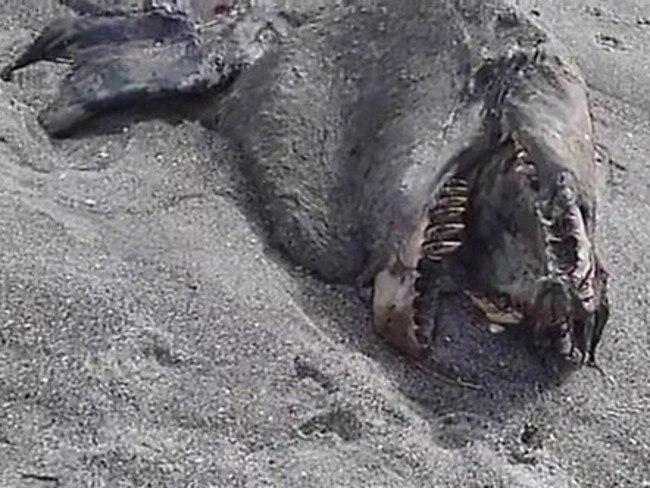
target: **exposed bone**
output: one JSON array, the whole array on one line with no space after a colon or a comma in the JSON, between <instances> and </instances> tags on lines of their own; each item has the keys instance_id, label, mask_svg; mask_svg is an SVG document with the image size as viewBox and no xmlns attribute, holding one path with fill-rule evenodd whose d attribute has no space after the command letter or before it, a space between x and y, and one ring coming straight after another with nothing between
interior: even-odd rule
<instances>
[{"instance_id":1,"label":"exposed bone","mask_svg":"<svg viewBox=\"0 0 650 488\"><path fill-rule=\"evenodd\" d=\"M520 142L516 140L513 141L514 147L514 154L506 163L508 170L527 177L530 183L535 183L539 182L537 168L534 161L531 158L527 150L523 148Z\"/></svg>"},{"instance_id":2,"label":"exposed bone","mask_svg":"<svg viewBox=\"0 0 650 488\"><path fill-rule=\"evenodd\" d=\"M548 272L552 275L568 275L582 303L587 311L593 311L595 293L594 289L595 271L593 247L586 230L586 226L573 189L568 186L562 186L554 200L547 205L549 207L550 218L546 217L539 206L537 212L544 231L547 248ZM569 249L571 254L568 258L566 253Z\"/></svg>"},{"instance_id":3,"label":"exposed bone","mask_svg":"<svg viewBox=\"0 0 650 488\"><path fill-rule=\"evenodd\" d=\"M463 195L442 195L438 200L438 204L443 207L455 207L464 208L467 202L468 197Z\"/></svg>"},{"instance_id":4,"label":"exposed bone","mask_svg":"<svg viewBox=\"0 0 650 488\"><path fill-rule=\"evenodd\" d=\"M465 227L463 223L446 223L446 222L427 227L425 234L425 243L441 240L449 240L452 238L456 237L463 231Z\"/></svg>"},{"instance_id":5,"label":"exposed bone","mask_svg":"<svg viewBox=\"0 0 650 488\"><path fill-rule=\"evenodd\" d=\"M587 234L585 224L581 213L577 205L574 203L570 206L568 218L572 228L575 241L576 262L571 277L579 293L580 297L583 302L589 302L591 298L595 295L594 288L594 273L593 250L591 242ZM591 311L589 306L587 309Z\"/></svg>"},{"instance_id":6,"label":"exposed bone","mask_svg":"<svg viewBox=\"0 0 650 488\"><path fill-rule=\"evenodd\" d=\"M450 180L441 190L440 193L443 194L447 192L460 191L467 191L469 187L467 183L461 179Z\"/></svg>"},{"instance_id":7,"label":"exposed bone","mask_svg":"<svg viewBox=\"0 0 650 488\"><path fill-rule=\"evenodd\" d=\"M434 261L440 261L448 254L456 250L462 243L461 235L465 228L464 219L468 198L469 187L465 180L458 178L452 178L440 189L433 200L433 204L428 213L429 222L425 230L423 252L428 259Z\"/></svg>"},{"instance_id":8,"label":"exposed bone","mask_svg":"<svg viewBox=\"0 0 650 488\"><path fill-rule=\"evenodd\" d=\"M541 224L548 229L552 227L553 226L553 222L551 219L547 219L543 214L538 205L537 210L537 212L538 218Z\"/></svg>"},{"instance_id":9,"label":"exposed bone","mask_svg":"<svg viewBox=\"0 0 650 488\"><path fill-rule=\"evenodd\" d=\"M454 207L436 208L430 211L429 212L429 218L431 222L444 223L463 223L463 219L465 211L465 207L464 206L460 207Z\"/></svg>"},{"instance_id":10,"label":"exposed bone","mask_svg":"<svg viewBox=\"0 0 650 488\"><path fill-rule=\"evenodd\" d=\"M451 185L442 189L440 193L440 198L445 197L463 197L467 198L468 192L468 187L463 185Z\"/></svg>"},{"instance_id":11,"label":"exposed bone","mask_svg":"<svg viewBox=\"0 0 650 488\"><path fill-rule=\"evenodd\" d=\"M489 323L488 326L488 331L492 334L500 334L504 332L505 332L506 328L504 326L497 324L493 323Z\"/></svg>"},{"instance_id":12,"label":"exposed bone","mask_svg":"<svg viewBox=\"0 0 650 488\"><path fill-rule=\"evenodd\" d=\"M466 209L468 186L464 179L452 178L442 186L434 197L432 206L424 209L411 236L390 259L387 267L376 275L374 285L373 308L373 322L375 330L406 354L417 357L424 351L417 337L418 326L415 321L415 300L418 296L415 284L419 276L417 269L418 262L424 256L433 261L440 261L446 255L458 248L462 243L459 237L464 228L463 217Z\"/></svg>"},{"instance_id":13,"label":"exposed bone","mask_svg":"<svg viewBox=\"0 0 650 488\"><path fill-rule=\"evenodd\" d=\"M433 260L439 261L447 255L459 248L463 243L460 241L445 241L441 242L437 242L429 243L423 246L423 250L427 258Z\"/></svg>"},{"instance_id":14,"label":"exposed bone","mask_svg":"<svg viewBox=\"0 0 650 488\"><path fill-rule=\"evenodd\" d=\"M481 313L489 323L501 325L516 325L521 323L523 319L523 314L509 306L501 306L495 303L487 297L474 294L466 290L465 294L469 297L473 304Z\"/></svg>"},{"instance_id":15,"label":"exposed bone","mask_svg":"<svg viewBox=\"0 0 650 488\"><path fill-rule=\"evenodd\" d=\"M409 356L418 357L422 351L422 347L419 343L416 334L418 327L415 322L414 302L417 297L415 283L419 276L416 265L422 256L422 246L425 229L428 223L428 215L425 210L420 217L416 227L407 242L390 257L387 267L376 275L374 283L373 304L373 324L375 331L385 337L396 347Z\"/></svg>"},{"instance_id":16,"label":"exposed bone","mask_svg":"<svg viewBox=\"0 0 650 488\"><path fill-rule=\"evenodd\" d=\"M524 164L517 166L514 170L515 172L523 174L532 177L537 175L537 171L534 165L530 164Z\"/></svg>"},{"instance_id":17,"label":"exposed bone","mask_svg":"<svg viewBox=\"0 0 650 488\"><path fill-rule=\"evenodd\" d=\"M438 233L453 232L456 234L465 227L463 223L453 222L442 222L440 223L432 224L427 227L427 232L434 232Z\"/></svg>"}]
</instances>

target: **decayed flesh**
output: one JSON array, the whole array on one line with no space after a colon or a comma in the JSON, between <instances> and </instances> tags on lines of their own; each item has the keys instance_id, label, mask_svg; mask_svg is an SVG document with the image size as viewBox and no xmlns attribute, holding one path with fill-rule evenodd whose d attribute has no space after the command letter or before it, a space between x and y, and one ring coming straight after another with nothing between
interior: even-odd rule
<instances>
[{"instance_id":1,"label":"decayed flesh","mask_svg":"<svg viewBox=\"0 0 650 488\"><path fill-rule=\"evenodd\" d=\"M535 305L534 330L535 336L542 337L548 331L556 333L559 347L557 351L570 357L576 348L581 352L583 361L588 353L591 362L594 348L586 342L594 343L592 337L586 337L584 333L576 335L576 327L589 331L587 335L593 336L593 322L598 320L596 293L597 264L594 249L588 234L584 217L579 206L570 174L564 173L558 175L556 183L557 191L552 199L539 207L537 211L545 237L547 261L547 285L541 287ZM564 299L565 294L570 297L570 302Z\"/></svg>"},{"instance_id":2,"label":"decayed flesh","mask_svg":"<svg viewBox=\"0 0 650 488\"><path fill-rule=\"evenodd\" d=\"M522 312L513 307L509 304L509 300L501 300L493 299L485 295L481 295L467 290L465 293L470 299L473 305L490 326L494 325L507 326L520 324L524 318ZM491 332L501 332L504 328L497 328L491 327Z\"/></svg>"},{"instance_id":3,"label":"decayed flesh","mask_svg":"<svg viewBox=\"0 0 650 488\"><path fill-rule=\"evenodd\" d=\"M487 324L489 332L500 333L504 331L506 326L519 325L524 319L525 311L521 300L515 300L506 294L502 294L498 297L466 289L465 293L482 319ZM505 156L505 165L506 171L512 172L526 179L529 186L536 185L538 177L537 171L527 152L517 141L513 140L512 146L508 150L510 156Z\"/></svg>"},{"instance_id":4,"label":"decayed flesh","mask_svg":"<svg viewBox=\"0 0 650 488\"><path fill-rule=\"evenodd\" d=\"M549 273L553 275L564 275L568 276L586 310L593 311L595 294L594 289L595 265L593 248L587 232L584 220L578 205L575 193L562 174L558 183L559 190L556 197L547 211L538 208L538 215L545 231L549 264Z\"/></svg>"},{"instance_id":5,"label":"decayed flesh","mask_svg":"<svg viewBox=\"0 0 650 488\"><path fill-rule=\"evenodd\" d=\"M424 209L418 220L417 226L406 243L391 256L387 266L376 275L374 283L373 310L373 322L375 331L385 337L402 352L413 357L419 357L425 348L418 338L418 327L415 317L416 313L415 301L418 296L416 282L419 277L418 264L422 258L438 262L461 246L468 195L468 185L463 179L451 177L438 191L431 205Z\"/></svg>"},{"instance_id":6,"label":"decayed flesh","mask_svg":"<svg viewBox=\"0 0 650 488\"><path fill-rule=\"evenodd\" d=\"M596 313L598 266L584 216L581 211L575 190L576 186L571 173L564 171L557 174L553 183L554 191L548 200L541 200L533 191L531 194L535 217L544 240L545 272L537 280L534 291L527 300L501 293L489 294L467 291L467 295L492 332L502 332L504 326L518 325L530 321L535 336L542 337L547 332L555 333L559 342L558 349L561 353L571 355L577 345L584 356L586 343L576 344L574 327L578 321L603 320L590 318ZM536 164L525 149L515 141L512 150L513 157L506 163L505 168L524 177L530 184L526 188L531 189L539 186Z\"/></svg>"}]
</instances>

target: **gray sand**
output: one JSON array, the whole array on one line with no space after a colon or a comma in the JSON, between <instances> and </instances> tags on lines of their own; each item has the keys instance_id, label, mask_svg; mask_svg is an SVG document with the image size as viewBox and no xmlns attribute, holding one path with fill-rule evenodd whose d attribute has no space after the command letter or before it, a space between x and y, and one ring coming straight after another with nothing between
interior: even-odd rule
<instances>
[{"instance_id":1,"label":"gray sand","mask_svg":"<svg viewBox=\"0 0 650 488\"><path fill-rule=\"evenodd\" d=\"M642 0L520 0L524 9L535 9L574 52L589 81L597 131L601 140L604 195L600 208L600 244L612 278L613 316L599 353L610 381L588 367L559 381L550 377L515 337L491 336L474 324L461 301L449 299L433 360L418 368L404 360L369 331L367 308L350 289L326 286L295 268L265 243L264 225L256 218L254 196L237 172L237 156L222 139L194 123L141 120L131 124L115 116L81 138L50 142L36 122L36 113L55 93L63 68L42 64L17 74L15 83L0 83L0 487L262 486L650 487L650 330L648 326L650 210L650 117L650 69L644 49L650 49L650 7ZM57 10L46 0L5 0L0 6L0 63L5 63Z\"/></svg>"}]
</instances>

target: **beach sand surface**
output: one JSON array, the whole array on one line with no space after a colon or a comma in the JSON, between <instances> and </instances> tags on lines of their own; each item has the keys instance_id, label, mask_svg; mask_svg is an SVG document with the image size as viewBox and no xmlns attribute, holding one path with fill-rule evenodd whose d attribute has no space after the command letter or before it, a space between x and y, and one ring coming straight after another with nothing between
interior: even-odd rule
<instances>
[{"instance_id":1,"label":"beach sand surface","mask_svg":"<svg viewBox=\"0 0 650 488\"><path fill-rule=\"evenodd\" d=\"M444 303L442 325L431 360L414 366L370 332L368 308L351 288L326 285L294 266L266 243L265 227L255 210L255 193L238 171L239 156L223 139L193 121L109 116L77 138L50 141L35 117L55 94L66 67L43 63L17 73L12 83L0 83L0 487L327 487L650 487L650 329L648 325L650 260L650 95L650 5L642 0L520 0L521 8L534 12L572 50L588 81L599 143L603 196L599 204L599 246L611 276L612 317L598 354L607 378L590 368L582 368L560 381L550 376L516 337L491 335L473 323L464 301L450 296ZM45 0L11 0L0 3L0 64L4 64L62 9Z\"/></svg>"}]
</instances>

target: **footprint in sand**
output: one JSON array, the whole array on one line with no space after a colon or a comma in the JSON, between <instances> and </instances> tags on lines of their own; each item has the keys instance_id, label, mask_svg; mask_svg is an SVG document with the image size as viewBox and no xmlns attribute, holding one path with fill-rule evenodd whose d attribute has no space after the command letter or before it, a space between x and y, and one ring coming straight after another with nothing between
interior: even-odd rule
<instances>
[{"instance_id":1,"label":"footprint in sand","mask_svg":"<svg viewBox=\"0 0 650 488\"><path fill-rule=\"evenodd\" d=\"M612 35L599 33L595 37L596 43L605 49L612 50L621 51L625 51L626 49L622 41L618 38Z\"/></svg>"}]
</instances>

